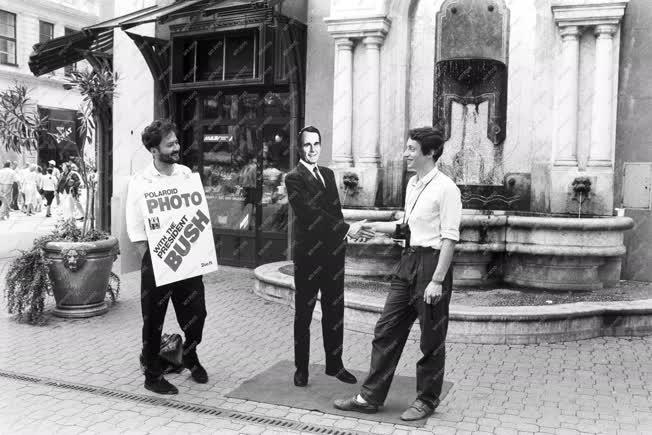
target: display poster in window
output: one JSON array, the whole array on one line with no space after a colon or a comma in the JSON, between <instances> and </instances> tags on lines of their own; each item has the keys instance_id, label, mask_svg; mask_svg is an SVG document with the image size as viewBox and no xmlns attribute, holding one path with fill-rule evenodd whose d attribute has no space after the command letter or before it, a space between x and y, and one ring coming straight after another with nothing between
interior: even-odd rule
<instances>
[{"instance_id":1,"label":"display poster in window","mask_svg":"<svg viewBox=\"0 0 652 435\"><path fill-rule=\"evenodd\" d=\"M203 186L199 174L194 173L189 175L166 177L148 186L141 202L156 284L159 286L216 271L218 267L210 215Z\"/></svg>"}]
</instances>

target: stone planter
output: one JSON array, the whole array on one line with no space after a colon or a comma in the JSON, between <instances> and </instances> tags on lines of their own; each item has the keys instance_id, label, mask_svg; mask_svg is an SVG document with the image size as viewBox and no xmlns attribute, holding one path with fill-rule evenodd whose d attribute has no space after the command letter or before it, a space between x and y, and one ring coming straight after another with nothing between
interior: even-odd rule
<instances>
[{"instance_id":1,"label":"stone planter","mask_svg":"<svg viewBox=\"0 0 652 435\"><path fill-rule=\"evenodd\" d=\"M118 251L118 240L113 237L108 239L92 242L48 242L44 248L46 260L48 258L56 307L52 314L60 317L71 318L84 318L104 314L108 309L105 302L106 292L113 263L117 257Z\"/></svg>"}]
</instances>

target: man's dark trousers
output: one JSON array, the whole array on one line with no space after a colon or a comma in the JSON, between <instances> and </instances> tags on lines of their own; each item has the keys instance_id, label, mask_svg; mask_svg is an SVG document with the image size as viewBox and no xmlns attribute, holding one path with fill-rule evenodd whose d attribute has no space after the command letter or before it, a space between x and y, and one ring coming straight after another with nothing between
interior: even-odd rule
<instances>
[{"instance_id":1,"label":"man's dark trousers","mask_svg":"<svg viewBox=\"0 0 652 435\"><path fill-rule=\"evenodd\" d=\"M197 361L196 347L201 341L206 314L204 288L202 276L195 277L157 287L155 281L149 249L143 257L141 269L141 307L143 319L142 337L143 343L143 354L145 366L145 375L147 379L156 379L162 375L163 371L159 357L162 330L169 300L171 298L179 325L185 334L184 349L184 360L192 363Z\"/></svg>"},{"instance_id":2,"label":"man's dark trousers","mask_svg":"<svg viewBox=\"0 0 652 435\"><path fill-rule=\"evenodd\" d=\"M431 280L439 258L439 251L428 248L415 247L404 251L399 264L394 268L390 292L387 297L383 312L375 327L370 370L361 390L361 396L371 404L382 406L386 398L397 366L414 321L419 318L421 330L420 348L423 356L416 364L417 386L417 397L433 405L437 403L443 384L445 357L445 340L447 332L449 308L452 286L452 266L444 279L442 296L433 304L426 304L423 298L425 288Z\"/></svg>"},{"instance_id":3,"label":"man's dark trousers","mask_svg":"<svg viewBox=\"0 0 652 435\"><path fill-rule=\"evenodd\" d=\"M333 250L325 249L323 254L312 255L308 254L296 256L294 270L296 294L295 299L294 335L295 339L295 365L298 370L308 372L310 344L310 326L318 292L321 290L322 328L323 341L326 358L326 371L331 372L336 372L343 368L342 357L343 346L344 286L344 254L346 241L342 241L340 247Z\"/></svg>"}]
</instances>

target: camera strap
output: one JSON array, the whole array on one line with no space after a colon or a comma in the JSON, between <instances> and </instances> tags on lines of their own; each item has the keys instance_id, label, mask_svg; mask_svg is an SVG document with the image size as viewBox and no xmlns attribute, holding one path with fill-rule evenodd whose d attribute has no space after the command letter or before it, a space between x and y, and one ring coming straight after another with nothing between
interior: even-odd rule
<instances>
[{"instance_id":1,"label":"camera strap","mask_svg":"<svg viewBox=\"0 0 652 435\"><path fill-rule=\"evenodd\" d=\"M409 219L421 195L432 181L436 178L439 173L439 171L438 171L419 192L414 202L413 203L411 208L409 214L404 214L403 220L403 224L405 224Z\"/></svg>"}]
</instances>

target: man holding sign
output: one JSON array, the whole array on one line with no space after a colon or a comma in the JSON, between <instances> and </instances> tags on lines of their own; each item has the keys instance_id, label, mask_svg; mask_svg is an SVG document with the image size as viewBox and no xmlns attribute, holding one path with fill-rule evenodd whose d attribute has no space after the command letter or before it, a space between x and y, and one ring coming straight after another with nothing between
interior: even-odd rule
<instances>
[{"instance_id":1,"label":"man holding sign","mask_svg":"<svg viewBox=\"0 0 652 435\"><path fill-rule=\"evenodd\" d=\"M198 174L192 174L189 168L178 163L180 159L180 147L175 130L176 126L170 120L156 120L142 132L142 142L152 155L152 163L142 172L133 176L129 183L126 207L126 223L128 236L136 246L142 258L141 273L141 305L143 320L142 338L143 342L142 362L145 368L145 389L161 394L178 394L178 389L163 378L163 367L159 357L162 330L169 299L171 298L179 324L185 335L183 350L183 366L191 371L192 378L199 383L206 383L209 377L197 358L196 346L201 342L206 312L202 274L216 270L217 264L210 220L204 192Z\"/></svg>"}]
</instances>

